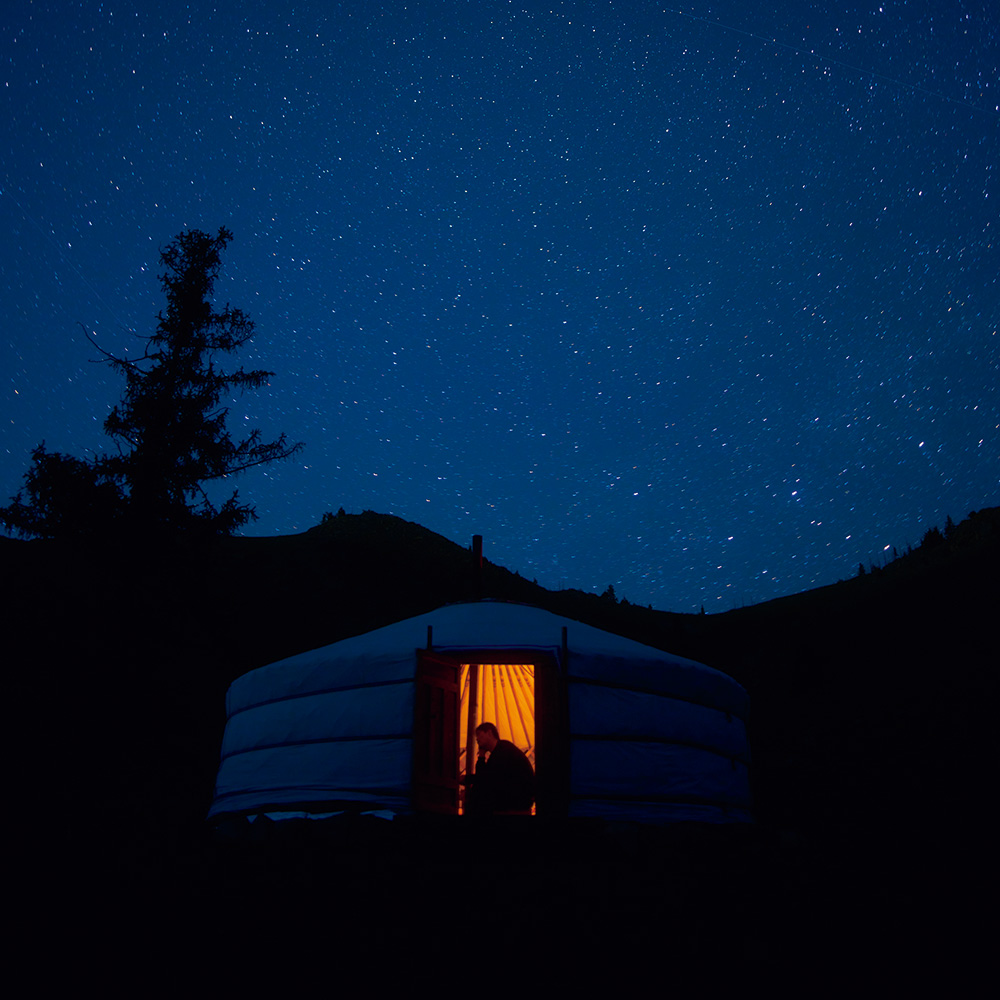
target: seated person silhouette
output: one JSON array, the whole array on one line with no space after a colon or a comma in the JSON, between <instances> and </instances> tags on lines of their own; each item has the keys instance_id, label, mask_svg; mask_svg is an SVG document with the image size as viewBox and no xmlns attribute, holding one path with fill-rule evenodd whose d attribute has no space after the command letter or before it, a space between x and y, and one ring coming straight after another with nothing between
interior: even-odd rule
<instances>
[{"instance_id":1,"label":"seated person silhouette","mask_svg":"<svg viewBox=\"0 0 1000 1000\"><path fill-rule=\"evenodd\" d=\"M510 741L500 739L497 728L493 723L484 722L474 731L479 751L474 775L467 776L466 813L472 816L484 816L508 814L530 814L534 798L534 771L526 755Z\"/></svg>"}]
</instances>

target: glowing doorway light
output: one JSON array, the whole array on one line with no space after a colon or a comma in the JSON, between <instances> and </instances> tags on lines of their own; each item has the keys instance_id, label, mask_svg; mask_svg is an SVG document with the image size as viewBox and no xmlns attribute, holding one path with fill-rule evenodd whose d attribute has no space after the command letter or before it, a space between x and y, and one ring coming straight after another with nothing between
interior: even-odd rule
<instances>
[{"instance_id":1,"label":"glowing doorway light","mask_svg":"<svg viewBox=\"0 0 1000 1000\"><path fill-rule=\"evenodd\" d=\"M473 664L463 663L460 684L461 695L459 732L460 736L459 773L463 778L467 773L469 764L477 751L476 743L472 742L472 759L466 742L468 733L473 671L476 671L474 688L476 695L473 711L473 729L484 721L496 724L501 739L510 741L525 753L534 768L535 764L535 664L485 663Z\"/></svg>"}]
</instances>

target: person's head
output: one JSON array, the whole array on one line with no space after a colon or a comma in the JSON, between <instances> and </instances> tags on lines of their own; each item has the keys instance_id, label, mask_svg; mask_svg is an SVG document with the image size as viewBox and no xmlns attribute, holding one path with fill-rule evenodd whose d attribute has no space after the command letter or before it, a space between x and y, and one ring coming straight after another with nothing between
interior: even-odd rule
<instances>
[{"instance_id":1,"label":"person's head","mask_svg":"<svg viewBox=\"0 0 1000 1000\"><path fill-rule=\"evenodd\" d=\"M477 744L481 750L491 752L496 746L499 741L499 734L496 726L492 723L488 722L484 722L476 728L475 733Z\"/></svg>"}]
</instances>

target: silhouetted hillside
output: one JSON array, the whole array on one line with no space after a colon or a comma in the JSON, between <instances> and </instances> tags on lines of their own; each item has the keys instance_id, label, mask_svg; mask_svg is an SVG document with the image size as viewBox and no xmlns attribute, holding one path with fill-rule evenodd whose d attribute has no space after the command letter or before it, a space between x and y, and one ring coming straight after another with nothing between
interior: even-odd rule
<instances>
[{"instance_id":1,"label":"silhouetted hillside","mask_svg":"<svg viewBox=\"0 0 1000 1000\"><path fill-rule=\"evenodd\" d=\"M331 517L304 534L278 538L232 538L201 548L154 549L140 541L119 550L0 538L10 734L22 753L7 788L12 800L46 821L20 850L44 855L50 878L102 877L141 896L183 900L230 893L235 909L261 893L308 892L317 870L288 870L286 855L222 854L205 840L204 816L210 800L224 721L225 690L233 678L256 666L476 595L470 550L400 518L369 513ZM751 693L751 741L757 817L764 830L788 832L754 849L704 834L671 847L685 861L666 871L659 836L647 833L633 870L601 879L633 878L651 887L642 912L660 922L668 883L696 910L707 883L728 894L740 878L744 919L766 899L782 934L798 934L797 924L776 912L822 904L824 921L858 920L854 901L877 888L901 936L914 930L894 909L944 905L946 887L913 882L945 850L953 870L972 878L993 727L988 715L996 667L998 508L982 511L878 571L798 595L716 615L671 614L572 590L552 593L487 560L482 578L485 596L531 603L709 664L736 677ZM571 885L573 865L620 864L617 855L594 861L612 843L581 833L576 855L562 853ZM601 888L579 913L619 913ZM578 905L554 887L549 903L559 910ZM406 851L428 859L436 848L407 841ZM383 864L378 838L364 864ZM344 868L326 871L343 886ZM311 866L332 863L308 852Z\"/></svg>"},{"instance_id":2,"label":"silhouetted hillside","mask_svg":"<svg viewBox=\"0 0 1000 1000\"><path fill-rule=\"evenodd\" d=\"M21 665L15 682L58 692L80 686L84 700L106 685L97 713L120 703L122 725L149 711L164 719L164 706L181 700L181 713L199 718L204 789L221 732L223 694L230 681L251 668L477 594L470 550L393 515L335 515L304 534L283 537L223 539L207 548L105 550L47 542L0 539L8 662ZM981 511L883 569L834 585L723 614L686 615L652 610L575 590L551 592L485 560L482 585L485 596L529 603L710 664L738 678L751 692L755 719L754 746L758 754L804 752L822 740L844 748L864 729L868 743L924 709L940 714L953 700L981 693L982 669L994 656L990 619L997 592L998 508ZM151 699L140 706L129 694L141 691ZM781 808L765 799L761 809Z\"/></svg>"}]
</instances>

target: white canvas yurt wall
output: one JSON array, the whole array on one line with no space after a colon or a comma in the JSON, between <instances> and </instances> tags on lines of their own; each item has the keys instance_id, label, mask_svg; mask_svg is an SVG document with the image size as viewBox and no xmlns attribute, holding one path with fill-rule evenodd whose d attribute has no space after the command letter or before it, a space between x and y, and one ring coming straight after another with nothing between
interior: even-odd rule
<instances>
[{"instance_id":1,"label":"white canvas yurt wall","mask_svg":"<svg viewBox=\"0 0 1000 1000\"><path fill-rule=\"evenodd\" d=\"M496 687L492 702L480 702L475 721L496 713L502 737L518 739L513 717L504 733L504 705L524 717L533 712L530 661L547 662L557 674L562 703L559 731L568 815L666 822L685 820L740 822L750 821L746 692L733 679L713 669L534 607L486 601L447 607L254 670L234 682L227 695L227 723L210 817L301 810L315 814L347 806L408 812L413 809L414 719L418 664L431 630L433 652L482 665L514 665L517 669L478 673ZM537 719L540 746L547 721L542 714Z\"/></svg>"}]
</instances>

